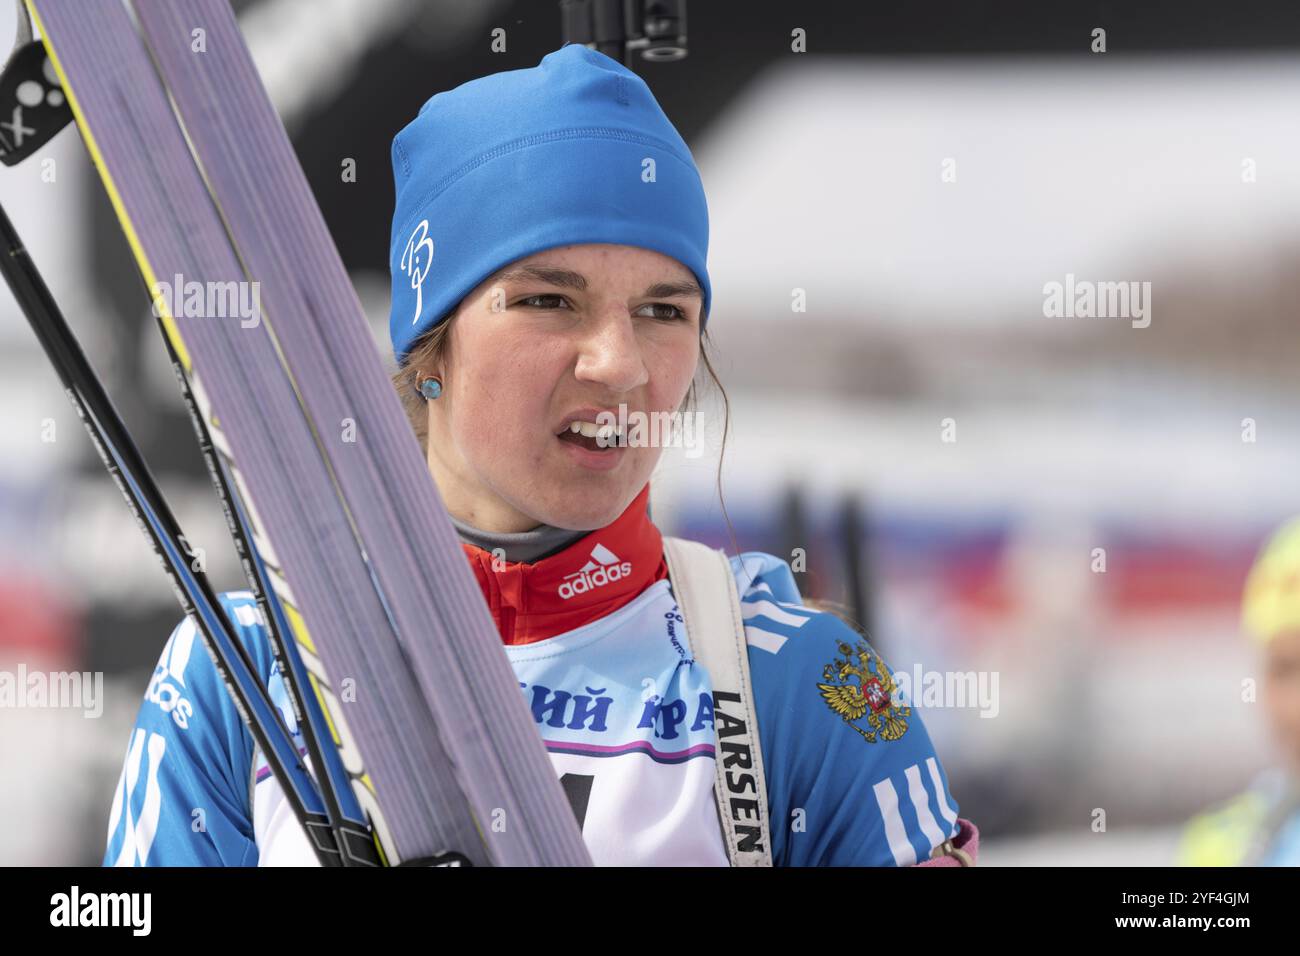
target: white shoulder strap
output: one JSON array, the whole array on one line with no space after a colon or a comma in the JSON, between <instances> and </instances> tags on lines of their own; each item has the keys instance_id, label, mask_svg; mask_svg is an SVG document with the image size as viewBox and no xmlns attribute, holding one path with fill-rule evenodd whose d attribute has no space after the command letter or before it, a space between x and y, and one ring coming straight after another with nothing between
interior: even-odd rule
<instances>
[{"instance_id":1,"label":"white shoulder strap","mask_svg":"<svg viewBox=\"0 0 1300 956\"><path fill-rule=\"evenodd\" d=\"M727 851L733 866L772 866L767 793L743 620L734 577L726 554L701 543L667 536L663 538L671 585L684 621L689 644L695 659L703 665L710 678L713 690L715 732L718 740L715 791Z\"/></svg>"}]
</instances>

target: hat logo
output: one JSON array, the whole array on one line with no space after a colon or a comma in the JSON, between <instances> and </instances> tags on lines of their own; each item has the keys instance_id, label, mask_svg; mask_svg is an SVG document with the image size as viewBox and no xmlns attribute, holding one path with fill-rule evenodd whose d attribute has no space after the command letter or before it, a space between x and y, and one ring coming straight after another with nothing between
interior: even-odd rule
<instances>
[{"instance_id":1,"label":"hat logo","mask_svg":"<svg viewBox=\"0 0 1300 956\"><path fill-rule=\"evenodd\" d=\"M411 288L416 292L416 302L412 325L416 324L422 311L422 285L431 267L435 243L428 237L428 222L425 218L417 225L404 249L400 264L401 269L410 277Z\"/></svg>"}]
</instances>

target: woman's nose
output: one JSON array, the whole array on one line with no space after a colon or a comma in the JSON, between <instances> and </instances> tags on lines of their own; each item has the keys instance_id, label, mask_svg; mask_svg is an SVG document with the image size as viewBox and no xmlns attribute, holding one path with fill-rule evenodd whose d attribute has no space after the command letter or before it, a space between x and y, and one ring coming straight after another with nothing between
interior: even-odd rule
<instances>
[{"instance_id":1,"label":"woman's nose","mask_svg":"<svg viewBox=\"0 0 1300 956\"><path fill-rule=\"evenodd\" d=\"M576 375L581 380L597 382L615 391L628 391L648 382L648 373L632 319L624 310L622 315L609 316L598 322L583 342L576 368Z\"/></svg>"}]
</instances>

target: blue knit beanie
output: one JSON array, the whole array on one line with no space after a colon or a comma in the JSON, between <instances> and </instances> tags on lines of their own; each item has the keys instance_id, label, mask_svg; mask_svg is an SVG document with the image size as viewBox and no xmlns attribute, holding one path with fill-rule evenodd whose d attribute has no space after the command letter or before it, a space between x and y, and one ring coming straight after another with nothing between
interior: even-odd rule
<instances>
[{"instance_id":1,"label":"blue knit beanie","mask_svg":"<svg viewBox=\"0 0 1300 956\"><path fill-rule=\"evenodd\" d=\"M453 312L463 297L503 266L543 250L571 244L610 243L642 247L672 257L691 270L704 290L701 327L710 309L711 291L707 270L708 214L703 186L690 151L641 78L614 59L579 44L569 44L543 58L537 67L495 73L433 96L394 139L392 151L396 196L390 251L392 290L390 328L395 358L401 363L417 339Z\"/></svg>"}]
</instances>

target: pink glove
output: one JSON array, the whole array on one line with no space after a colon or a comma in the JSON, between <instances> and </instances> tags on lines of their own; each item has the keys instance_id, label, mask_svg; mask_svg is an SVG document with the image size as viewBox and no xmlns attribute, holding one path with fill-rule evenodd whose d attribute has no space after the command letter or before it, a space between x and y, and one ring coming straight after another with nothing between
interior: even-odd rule
<instances>
[{"instance_id":1,"label":"pink glove","mask_svg":"<svg viewBox=\"0 0 1300 956\"><path fill-rule=\"evenodd\" d=\"M956 837L935 848L931 859L918 864L918 866L976 866L980 833L971 821L959 817L958 822L960 829Z\"/></svg>"}]
</instances>

